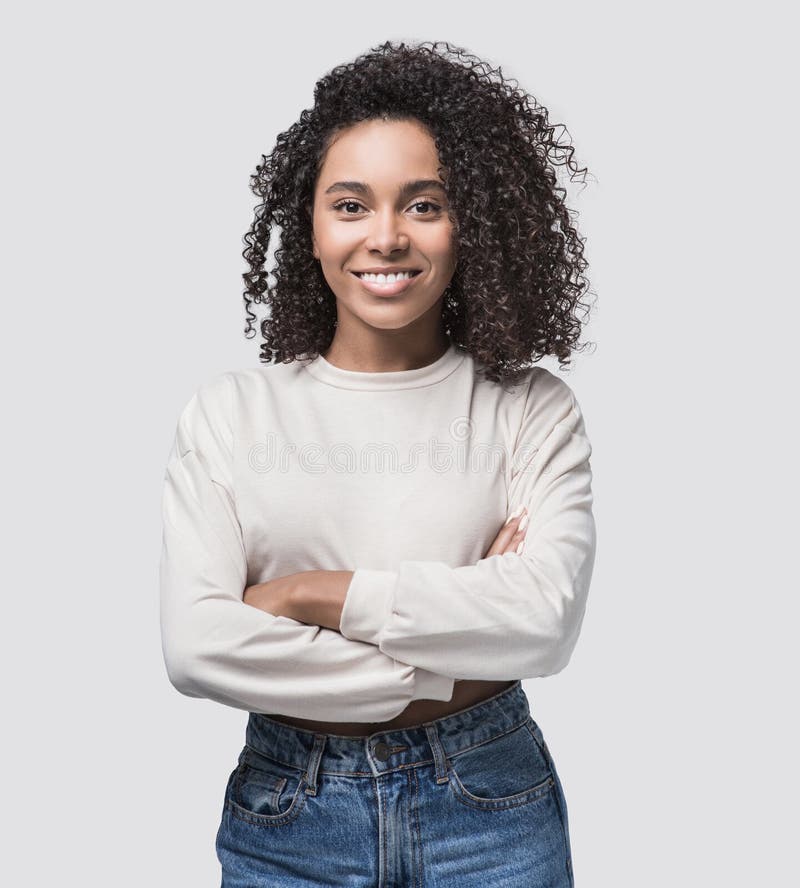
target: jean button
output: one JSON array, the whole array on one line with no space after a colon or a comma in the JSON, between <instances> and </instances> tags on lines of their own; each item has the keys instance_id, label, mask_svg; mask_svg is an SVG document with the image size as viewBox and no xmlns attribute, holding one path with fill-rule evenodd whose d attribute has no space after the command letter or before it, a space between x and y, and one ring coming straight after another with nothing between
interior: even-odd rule
<instances>
[{"instance_id":1,"label":"jean button","mask_svg":"<svg viewBox=\"0 0 800 888\"><path fill-rule=\"evenodd\" d=\"M376 758L382 761L387 760L391 754L389 746L382 742L378 742L373 749L373 753Z\"/></svg>"}]
</instances>

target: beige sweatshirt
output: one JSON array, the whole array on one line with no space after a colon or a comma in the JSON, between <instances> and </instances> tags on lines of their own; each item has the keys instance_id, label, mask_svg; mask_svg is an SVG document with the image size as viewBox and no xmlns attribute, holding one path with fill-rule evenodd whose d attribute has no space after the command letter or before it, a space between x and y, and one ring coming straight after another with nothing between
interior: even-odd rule
<instances>
[{"instance_id":1,"label":"beige sweatshirt","mask_svg":"<svg viewBox=\"0 0 800 888\"><path fill-rule=\"evenodd\" d=\"M162 646L169 680L182 693L248 711L330 721L381 722L395 717L414 699L450 700L455 679L511 680L555 674L568 664L582 624L596 550L589 444L580 408L570 387L558 376L537 365L513 386L486 381L471 354L453 344L440 359L420 369L374 373L340 369L322 358L229 371L202 384L181 411L165 474L160 589ZM248 585L307 570L354 570L337 631L266 613L242 602ZM523 552L483 557L505 520L523 504L530 516Z\"/></svg>"}]
</instances>

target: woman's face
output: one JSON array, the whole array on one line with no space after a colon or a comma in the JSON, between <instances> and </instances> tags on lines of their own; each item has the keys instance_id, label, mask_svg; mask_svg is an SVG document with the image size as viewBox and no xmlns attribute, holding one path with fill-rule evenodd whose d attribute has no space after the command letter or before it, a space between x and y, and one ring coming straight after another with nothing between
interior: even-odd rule
<instances>
[{"instance_id":1,"label":"woman's face","mask_svg":"<svg viewBox=\"0 0 800 888\"><path fill-rule=\"evenodd\" d=\"M432 137L417 122L372 120L353 125L337 135L328 150L315 187L313 211L313 252L336 299L340 325L354 319L375 328L398 330L427 315L437 322L441 312L441 298L456 268L455 242L445 193L438 171L440 163ZM412 281L379 282L361 279L357 273L374 270L385 274L408 270L414 274Z\"/></svg>"}]
</instances>

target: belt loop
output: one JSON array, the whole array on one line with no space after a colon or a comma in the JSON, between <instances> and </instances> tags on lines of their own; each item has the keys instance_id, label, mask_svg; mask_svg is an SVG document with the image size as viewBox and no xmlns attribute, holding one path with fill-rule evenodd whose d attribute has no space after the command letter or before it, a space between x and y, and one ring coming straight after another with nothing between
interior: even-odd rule
<instances>
[{"instance_id":1,"label":"belt loop","mask_svg":"<svg viewBox=\"0 0 800 888\"><path fill-rule=\"evenodd\" d=\"M321 759L326 741L326 734L315 734L313 747L310 752L305 776L307 783L305 790L307 794L316 796L317 792L317 776L319 764Z\"/></svg>"},{"instance_id":2,"label":"belt loop","mask_svg":"<svg viewBox=\"0 0 800 888\"><path fill-rule=\"evenodd\" d=\"M427 734L428 738L434 758L436 778L436 783L440 784L449 782L449 776L447 770L447 760L434 722L428 722L423 725Z\"/></svg>"}]
</instances>

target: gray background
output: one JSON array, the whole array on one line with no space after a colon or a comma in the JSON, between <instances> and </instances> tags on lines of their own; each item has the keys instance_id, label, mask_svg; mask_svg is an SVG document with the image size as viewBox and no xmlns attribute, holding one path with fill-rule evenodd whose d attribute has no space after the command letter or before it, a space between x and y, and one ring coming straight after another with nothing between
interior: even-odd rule
<instances>
[{"instance_id":1,"label":"gray background","mask_svg":"<svg viewBox=\"0 0 800 888\"><path fill-rule=\"evenodd\" d=\"M577 886L787 885L796 866L788 845L796 830L796 616L797 442L792 350L797 326L796 237L789 236L797 201L788 29L775 3L742 4L364 3L88 3L7 5L2 28L3 150L3 333L5 573L2 647L6 727L2 734L6 881L16 886L79 882L84 886L219 885L214 843L225 783L243 741L246 713L179 695L168 683L161 658L157 588L163 472L179 409L201 382L225 370L258 364L258 341L243 337L241 240L255 202L247 181L261 154L312 100L313 83L327 70L386 39L449 40L503 68L565 124L592 179L573 190L597 301L586 335L598 348L578 355L568 379L581 403L592 443L599 550L583 635L566 671L524 685L554 755L567 793Z\"/></svg>"}]
</instances>

